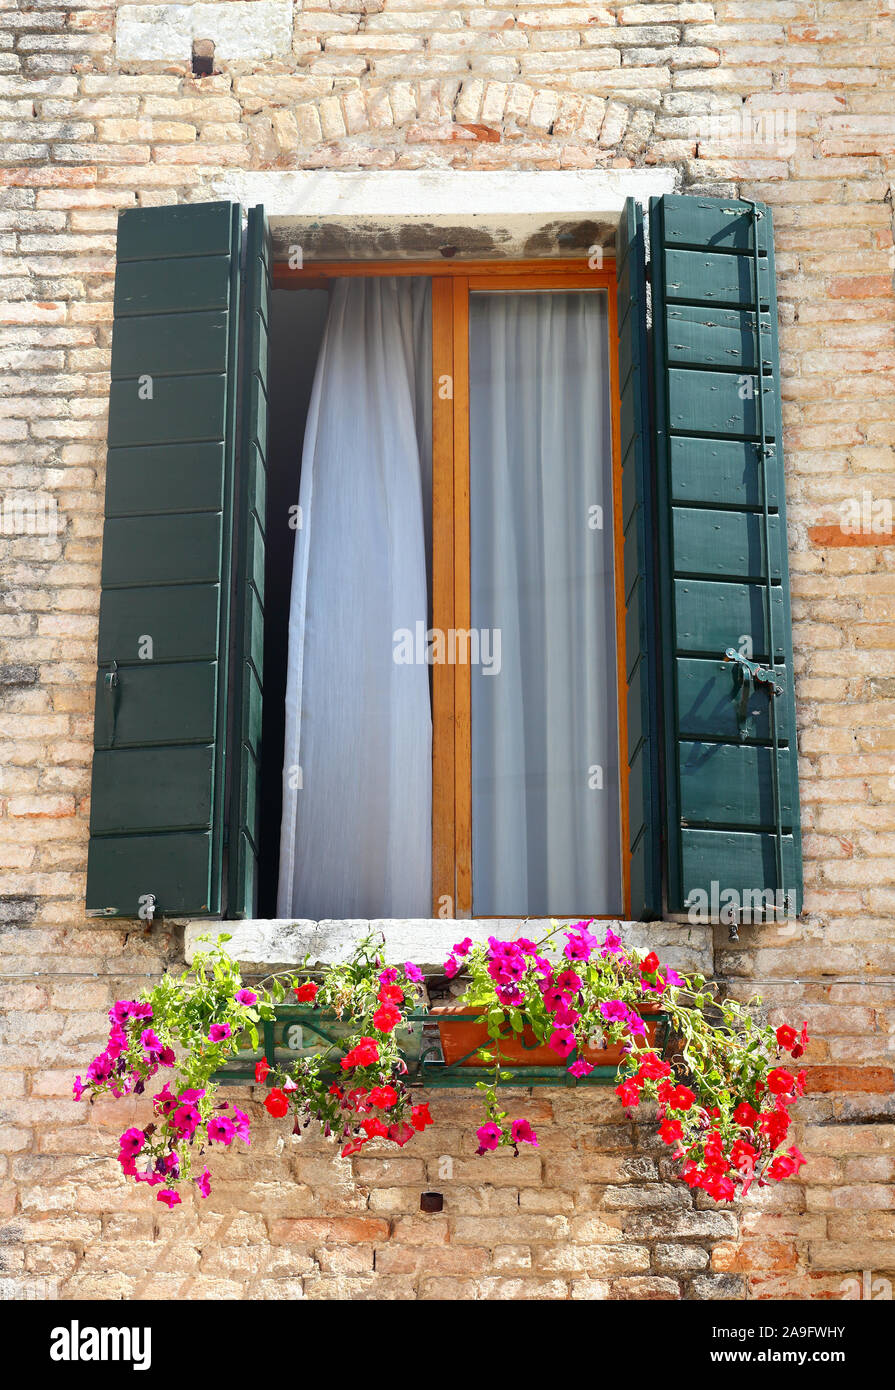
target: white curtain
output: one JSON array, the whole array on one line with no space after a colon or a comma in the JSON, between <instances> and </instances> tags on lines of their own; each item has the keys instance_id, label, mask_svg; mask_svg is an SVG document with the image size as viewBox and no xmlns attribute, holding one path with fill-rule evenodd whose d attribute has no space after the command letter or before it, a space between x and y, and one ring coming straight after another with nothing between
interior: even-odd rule
<instances>
[{"instance_id":1,"label":"white curtain","mask_svg":"<svg viewBox=\"0 0 895 1390\"><path fill-rule=\"evenodd\" d=\"M399 664L394 660L395 632L428 625L427 555L431 507L431 300L429 280L414 278L344 278L335 283L308 414L301 463L301 526L296 535L290 615L278 916L312 918L428 917L431 912L431 721L429 667L425 663Z\"/></svg>"},{"instance_id":2,"label":"white curtain","mask_svg":"<svg viewBox=\"0 0 895 1390\"><path fill-rule=\"evenodd\" d=\"M472 667L473 910L476 915L595 915L621 912L620 835L607 300L600 292L473 293L470 303L470 391L472 626L500 631L500 672L489 674L484 664Z\"/></svg>"}]
</instances>

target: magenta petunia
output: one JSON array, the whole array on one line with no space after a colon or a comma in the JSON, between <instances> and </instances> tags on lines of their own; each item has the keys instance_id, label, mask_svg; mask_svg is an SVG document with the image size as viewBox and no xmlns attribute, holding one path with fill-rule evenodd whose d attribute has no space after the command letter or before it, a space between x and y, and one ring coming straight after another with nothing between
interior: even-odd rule
<instances>
[{"instance_id":1,"label":"magenta petunia","mask_svg":"<svg viewBox=\"0 0 895 1390\"><path fill-rule=\"evenodd\" d=\"M140 1041L144 1051L151 1056L161 1053L163 1045L153 1029L147 1028L141 1034Z\"/></svg>"},{"instance_id":2,"label":"magenta petunia","mask_svg":"<svg viewBox=\"0 0 895 1390\"><path fill-rule=\"evenodd\" d=\"M567 1069L569 1073L578 1078L586 1077L594 1068L592 1064L588 1063L585 1059L578 1057Z\"/></svg>"},{"instance_id":3,"label":"magenta petunia","mask_svg":"<svg viewBox=\"0 0 895 1390\"><path fill-rule=\"evenodd\" d=\"M142 1150L145 1143L145 1136L143 1130L133 1127L125 1131L120 1137L120 1155L129 1158L135 1158Z\"/></svg>"},{"instance_id":4,"label":"magenta petunia","mask_svg":"<svg viewBox=\"0 0 895 1390\"><path fill-rule=\"evenodd\" d=\"M236 1002L248 1007L257 1002L258 996L254 991L243 988L238 991L235 995Z\"/></svg>"},{"instance_id":5,"label":"magenta petunia","mask_svg":"<svg viewBox=\"0 0 895 1390\"><path fill-rule=\"evenodd\" d=\"M208 1036L210 1041L215 1042L220 1042L229 1038L232 1034L232 1030L229 1024L225 1023L217 1023L211 1025Z\"/></svg>"},{"instance_id":6,"label":"magenta petunia","mask_svg":"<svg viewBox=\"0 0 895 1390\"><path fill-rule=\"evenodd\" d=\"M511 1125L511 1138L515 1144L522 1143L528 1143L537 1147L538 1143L537 1137L528 1120L524 1119L515 1119Z\"/></svg>"},{"instance_id":7,"label":"magenta petunia","mask_svg":"<svg viewBox=\"0 0 895 1390\"><path fill-rule=\"evenodd\" d=\"M503 1132L498 1124L490 1120L476 1131L479 1142L478 1154L494 1150L498 1147L499 1140Z\"/></svg>"},{"instance_id":8,"label":"magenta petunia","mask_svg":"<svg viewBox=\"0 0 895 1390\"><path fill-rule=\"evenodd\" d=\"M201 1198L207 1198L210 1194L210 1172L206 1166L196 1180L196 1184Z\"/></svg>"},{"instance_id":9,"label":"magenta petunia","mask_svg":"<svg viewBox=\"0 0 895 1390\"><path fill-rule=\"evenodd\" d=\"M207 1131L209 1142L223 1144L229 1146L236 1134L236 1129L234 1125L226 1116L220 1115L209 1120L207 1124Z\"/></svg>"},{"instance_id":10,"label":"magenta petunia","mask_svg":"<svg viewBox=\"0 0 895 1390\"><path fill-rule=\"evenodd\" d=\"M452 949L452 954L460 956L466 956L469 952L472 946L472 939L467 936L460 942L454 945Z\"/></svg>"},{"instance_id":11,"label":"magenta petunia","mask_svg":"<svg viewBox=\"0 0 895 1390\"><path fill-rule=\"evenodd\" d=\"M157 1194L157 1200L163 1202L168 1206L169 1210L176 1205L181 1203L181 1198L179 1194L176 1190L168 1189L164 1189Z\"/></svg>"},{"instance_id":12,"label":"magenta petunia","mask_svg":"<svg viewBox=\"0 0 895 1390\"><path fill-rule=\"evenodd\" d=\"M549 1047L563 1057L567 1056L575 1049L575 1037L573 1031L567 1027L555 1029L549 1040Z\"/></svg>"},{"instance_id":13,"label":"magenta petunia","mask_svg":"<svg viewBox=\"0 0 895 1390\"><path fill-rule=\"evenodd\" d=\"M450 978L454 977L458 973L459 967L458 963L455 957L453 955L448 958L443 967L445 975Z\"/></svg>"},{"instance_id":14,"label":"magenta petunia","mask_svg":"<svg viewBox=\"0 0 895 1390\"><path fill-rule=\"evenodd\" d=\"M75 1101L79 1101L84 1093L85 1088L82 1082L80 1075L75 1077L73 1085L73 1097Z\"/></svg>"}]
</instances>

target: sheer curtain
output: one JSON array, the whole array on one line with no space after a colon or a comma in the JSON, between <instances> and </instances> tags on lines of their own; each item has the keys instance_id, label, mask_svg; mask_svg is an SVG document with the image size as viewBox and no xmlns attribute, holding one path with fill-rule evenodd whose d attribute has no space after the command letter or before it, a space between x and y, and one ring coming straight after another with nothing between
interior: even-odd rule
<instances>
[{"instance_id":1,"label":"sheer curtain","mask_svg":"<svg viewBox=\"0 0 895 1390\"><path fill-rule=\"evenodd\" d=\"M473 293L470 300L470 449L472 625L500 632L500 674L472 667L473 910L476 915L589 915L621 912L618 744L607 300L600 292Z\"/></svg>"},{"instance_id":2,"label":"sheer curtain","mask_svg":"<svg viewBox=\"0 0 895 1390\"><path fill-rule=\"evenodd\" d=\"M296 535L290 615L278 915L323 918L429 917L431 910L431 715L428 665L395 663L395 632L428 621L427 557L431 504L431 298L429 281L417 278L346 278L335 282L305 430L300 485L301 526Z\"/></svg>"}]
</instances>

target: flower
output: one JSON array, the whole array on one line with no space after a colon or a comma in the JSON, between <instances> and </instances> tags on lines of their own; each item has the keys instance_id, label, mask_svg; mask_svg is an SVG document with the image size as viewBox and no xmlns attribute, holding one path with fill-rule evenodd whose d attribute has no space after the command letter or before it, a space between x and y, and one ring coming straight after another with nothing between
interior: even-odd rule
<instances>
[{"instance_id":1,"label":"flower","mask_svg":"<svg viewBox=\"0 0 895 1390\"><path fill-rule=\"evenodd\" d=\"M587 961L599 943L596 937L589 933L583 924L579 932L566 932L567 944L563 950L563 955L569 960Z\"/></svg>"},{"instance_id":2,"label":"flower","mask_svg":"<svg viewBox=\"0 0 895 1390\"><path fill-rule=\"evenodd\" d=\"M145 1135L142 1129L130 1128L121 1135L119 1140L120 1148L119 1158L134 1158L143 1150L145 1143Z\"/></svg>"},{"instance_id":3,"label":"flower","mask_svg":"<svg viewBox=\"0 0 895 1390\"><path fill-rule=\"evenodd\" d=\"M251 1006L257 1002L258 996L254 991L243 988L236 992L234 997L235 1001L247 1007Z\"/></svg>"},{"instance_id":4,"label":"flower","mask_svg":"<svg viewBox=\"0 0 895 1390\"><path fill-rule=\"evenodd\" d=\"M379 1009L374 1013L372 1021L374 1026L381 1032L390 1032L401 1019L401 1012L393 1004L387 1003L381 1005Z\"/></svg>"},{"instance_id":5,"label":"flower","mask_svg":"<svg viewBox=\"0 0 895 1390\"><path fill-rule=\"evenodd\" d=\"M298 1003L314 1003L319 989L318 985L311 981L306 981L299 986L293 987Z\"/></svg>"},{"instance_id":6,"label":"flower","mask_svg":"<svg viewBox=\"0 0 895 1390\"><path fill-rule=\"evenodd\" d=\"M525 1003L525 991L517 984L512 983L505 985L496 985L495 993L500 1003L507 1007L519 1007Z\"/></svg>"},{"instance_id":7,"label":"flower","mask_svg":"<svg viewBox=\"0 0 895 1390\"><path fill-rule=\"evenodd\" d=\"M176 1205L181 1203L181 1198L178 1192L172 1189L164 1189L157 1194L157 1200L166 1204L170 1210Z\"/></svg>"},{"instance_id":8,"label":"flower","mask_svg":"<svg viewBox=\"0 0 895 1390\"><path fill-rule=\"evenodd\" d=\"M575 1049L575 1034L567 1025L554 1029L548 1044L550 1048L564 1058Z\"/></svg>"},{"instance_id":9,"label":"flower","mask_svg":"<svg viewBox=\"0 0 895 1390\"><path fill-rule=\"evenodd\" d=\"M415 1133L414 1127L405 1121L400 1123L395 1123L389 1126L387 1131L388 1137L400 1147L403 1147Z\"/></svg>"},{"instance_id":10,"label":"flower","mask_svg":"<svg viewBox=\"0 0 895 1390\"><path fill-rule=\"evenodd\" d=\"M624 1106L629 1107L639 1105L640 1095L639 1088L633 1079L629 1079L616 1087L616 1093Z\"/></svg>"},{"instance_id":11,"label":"flower","mask_svg":"<svg viewBox=\"0 0 895 1390\"><path fill-rule=\"evenodd\" d=\"M737 1105L733 1113L734 1122L738 1125L745 1128L754 1128L756 1122L758 1118L758 1114L752 1105L744 1101Z\"/></svg>"},{"instance_id":12,"label":"flower","mask_svg":"<svg viewBox=\"0 0 895 1390\"><path fill-rule=\"evenodd\" d=\"M809 1042L809 1038L807 1030L807 1022L803 1022L801 1032L797 1041L791 1050L791 1055L795 1058L802 1056Z\"/></svg>"},{"instance_id":13,"label":"flower","mask_svg":"<svg viewBox=\"0 0 895 1390\"><path fill-rule=\"evenodd\" d=\"M559 973L556 978L556 984L559 989L569 994L575 995L581 988L583 983L581 978L573 969L567 968Z\"/></svg>"},{"instance_id":14,"label":"flower","mask_svg":"<svg viewBox=\"0 0 895 1390\"><path fill-rule=\"evenodd\" d=\"M248 1116L238 1108L233 1106L233 1122L235 1137L242 1139L248 1146L250 1143L250 1122Z\"/></svg>"},{"instance_id":15,"label":"flower","mask_svg":"<svg viewBox=\"0 0 895 1390\"><path fill-rule=\"evenodd\" d=\"M578 1078L586 1077L595 1068L589 1063L583 1058L579 1057L567 1068L568 1072Z\"/></svg>"},{"instance_id":16,"label":"flower","mask_svg":"<svg viewBox=\"0 0 895 1390\"><path fill-rule=\"evenodd\" d=\"M667 1103L670 1108L678 1110L689 1111L692 1107L695 1101L695 1095L693 1091L684 1085L678 1085L672 1088L672 1093Z\"/></svg>"},{"instance_id":17,"label":"flower","mask_svg":"<svg viewBox=\"0 0 895 1390\"><path fill-rule=\"evenodd\" d=\"M620 954L622 950L622 942L619 936L614 933L608 928L600 951L601 957L605 959L609 954Z\"/></svg>"},{"instance_id":18,"label":"flower","mask_svg":"<svg viewBox=\"0 0 895 1390\"><path fill-rule=\"evenodd\" d=\"M380 1118L375 1116L371 1116L364 1119L361 1123L361 1127L366 1134L368 1139L376 1137L387 1137L388 1133L388 1128Z\"/></svg>"},{"instance_id":19,"label":"flower","mask_svg":"<svg viewBox=\"0 0 895 1390\"><path fill-rule=\"evenodd\" d=\"M601 1015L608 1021L623 1021L627 1019L629 1012L628 1006L621 999L602 1002L599 1007Z\"/></svg>"},{"instance_id":20,"label":"flower","mask_svg":"<svg viewBox=\"0 0 895 1390\"><path fill-rule=\"evenodd\" d=\"M369 1099L373 1106L382 1109L388 1109L392 1107L397 1103L398 1097L397 1091L391 1085L385 1085L372 1088L369 1094Z\"/></svg>"},{"instance_id":21,"label":"flower","mask_svg":"<svg viewBox=\"0 0 895 1390\"><path fill-rule=\"evenodd\" d=\"M160 1053L163 1045L153 1029L147 1028L141 1033L140 1040L142 1046L145 1052L151 1056Z\"/></svg>"},{"instance_id":22,"label":"flower","mask_svg":"<svg viewBox=\"0 0 895 1390\"><path fill-rule=\"evenodd\" d=\"M73 1097L75 1101L79 1101L81 1098L85 1089L80 1075L75 1077L73 1085Z\"/></svg>"},{"instance_id":23,"label":"flower","mask_svg":"<svg viewBox=\"0 0 895 1390\"><path fill-rule=\"evenodd\" d=\"M255 1074L255 1081L259 1084L263 1083L270 1070L269 1064L264 1057L256 1063Z\"/></svg>"},{"instance_id":24,"label":"flower","mask_svg":"<svg viewBox=\"0 0 895 1390\"><path fill-rule=\"evenodd\" d=\"M270 1115L275 1118L280 1118L286 1115L289 1108L289 1103L288 1098L283 1090L279 1088L272 1088L263 1102Z\"/></svg>"},{"instance_id":25,"label":"flower","mask_svg":"<svg viewBox=\"0 0 895 1390\"><path fill-rule=\"evenodd\" d=\"M649 1080L657 1080L670 1074L671 1070L670 1064L660 1058L651 1052L643 1054L640 1061L639 1072L641 1076Z\"/></svg>"},{"instance_id":26,"label":"flower","mask_svg":"<svg viewBox=\"0 0 895 1390\"><path fill-rule=\"evenodd\" d=\"M424 979L423 973L418 966L409 961L404 963L404 971L408 980L414 983L422 983Z\"/></svg>"},{"instance_id":27,"label":"flower","mask_svg":"<svg viewBox=\"0 0 895 1390\"><path fill-rule=\"evenodd\" d=\"M655 952L650 952L640 963L639 967L641 974L654 974L660 969L660 962L658 957Z\"/></svg>"},{"instance_id":28,"label":"flower","mask_svg":"<svg viewBox=\"0 0 895 1390\"><path fill-rule=\"evenodd\" d=\"M171 1118L171 1122L176 1131L188 1138L192 1137L201 1120L200 1114L197 1108L189 1102L180 1105Z\"/></svg>"},{"instance_id":29,"label":"flower","mask_svg":"<svg viewBox=\"0 0 895 1390\"><path fill-rule=\"evenodd\" d=\"M776 1068L769 1072L767 1079L768 1090L774 1095L789 1095L796 1086L796 1080L789 1071L783 1068Z\"/></svg>"},{"instance_id":30,"label":"flower","mask_svg":"<svg viewBox=\"0 0 895 1390\"><path fill-rule=\"evenodd\" d=\"M481 1155L498 1147L499 1140L503 1132L496 1122L490 1121L477 1129L477 1136L479 1140L479 1148L477 1152Z\"/></svg>"},{"instance_id":31,"label":"flower","mask_svg":"<svg viewBox=\"0 0 895 1390\"><path fill-rule=\"evenodd\" d=\"M665 1144L670 1144L678 1141L683 1138L683 1130L681 1124L678 1120L673 1120L665 1119L659 1127L659 1133L660 1137Z\"/></svg>"},{"instance_id":32,"label":"flower","mask_svg":"<svg viewBox=\"0 0 895 1390\"><path fill-rule=\"evenodd\" d=\"M202 1174L196 1179L196 1184L201 1198L207 1198L210 1194L210 1174L208 1168L204 1167Z\"/></svg>"},{"instance_id":33,"label":"flower","mask_svg":"<svg viewBox=\"0 0 895 1390\"><path fill-rule=\"evenodd\" d=\"M420 1103L412 1107L411 1114L411 1122L415 1130L420 1131L424 1130L427 1126L433 1123L428 1103Z\"/></svg>"},{"instance_id":34,"label":"flower","mask_svg":"<svg viewBox=\"0 0 895 1390\"><path fill-rule=\"evenodd\" d=\"M394 984L397 980L398 972L395 967L387 967L380 972L378 979L380 984L385 985Z\"/></svg>"},{"instance_id":35,"label":"flower","mask_svg":"<svg viewBox=\"0 0 895 1390\"><path fill-rule=\"evenodd\" d=\"M365 1067L373 1065L379 1060L379 1046L375 1038L362 1036L357 1045L347 1053L341 1061L341 1067L346 1070L356 1067Z\"/></svg>"},{"instance_id":36,"label":"flower","mask_svg":"<svg viewBox=\"0 0 895 1390\"><path fill-rule=\"evenodd\" d=\"M525 1119L515 1119L511 1125L511 1137L514 1144L524 1143L528 1143L536 1147L538 1146L537 1136L533 1130L529 1121Z\"/></svg>"},{"instance_id":37,"label":"flower","mask_svg":"<svg viewBox=\"0 0 895 1390\"><path fill-rule=\"evenodd\" d=\"M452 948L452 954L456 956L466 956L470 951L472 944L472 940L468 935L459 943L455 944Z\"/></svg>"},{"instance_id":38,"label":"flower","mask_svg":"<svg viewBox=\"0 0 895 1390\"><path fill-rule=\"evenodd\" d=\"M392 1003L397 1005L402 1003L404 999L404 991L399 986L386 984L381 987L377 996L378 1000L382 1003Z\"/></svg>"},{"instance_id":39,"label":"flower","mask_svg":"<svg viewBox=\"0 0 895 1390\"><path fill-rule=\"evenodd\" d=\"M151 1018L153 1014L152 1006L147 1003L138 1001L116 1001L109 1013L110 1022L123 1024L130 1018Z\"/></svg>"},{"instance_id":40,"label":"flower","mask_svg":"<svg viewBox=\"0 0 895 1390\"><path fill-rule=\"evenodd\" d=\"M212 1024L209 1030L208 1036L210 1041L215 1042L223 1041L231 1036L232 1032L230 1025L225 1022L220 1024Z\"/></svg>"},{"instance_id":41,"label":"flower","mask_svg":"<svg viewBox=\"0 0 895 1390\"><path fill-rule=\"evenodd\" d=\"M443 967L444 974L449 978L453 978L459 972L459 965L455 957L452 954L445 963Z\"/></svg>"},{"instance_id":42,"label":"flower","mask_svg":"<svg viewBox=\"0 0 895 1390\"><path fill-rule=\"evenodd\" d=\"M798 1035L795 1029L788 1025L779 1025L776 1030L776 1038L778 1046L783 1049L789 1051L796 1043L798 1039Z\"/></svg>"},{"instance_id":43,"label":"flower","mask_svg":"<svg viewBox=\"0 0 895 1390\"><path fill-rule=\"evenodd\" d=\"M229 1146L236 1135L236 1127L226 1116L218 1115L209 1120L206 1127L209 1142L216 1142Z\"/></svg>"},{"instance_id":44,"label":"flower","mask_svg":"<svg viewBox=\"0 0 895 1390\"><path fill-rule=\"evenodd\" d=\"M367 1141L366 1137L357 1136L344 1145L341 1151L341 1157L351 1156L361 1151Z\"/></svg>"}]
</instances>

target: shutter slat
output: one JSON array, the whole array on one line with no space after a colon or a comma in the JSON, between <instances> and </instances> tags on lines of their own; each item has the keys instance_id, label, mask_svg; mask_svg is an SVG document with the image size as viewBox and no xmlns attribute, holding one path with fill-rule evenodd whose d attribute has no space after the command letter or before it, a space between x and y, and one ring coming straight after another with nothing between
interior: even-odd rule
<instances>
[{"instance_id":1,"label":"shutter slat","mask_svg":"<svg viewBox=\"0 0 895 1390\"><path fill-rule=\"evenodd\" d=\"M624 532L625 660L627 728L628 841L627 849L630 874L631 912L635 918L648 919L661 915L660 829L658 751L658 687L656 667L653 555L654 533L651 475L646 308L645 244L642 209L632 198L626 202L617 234L617 297L619 332L620 446L622 461L622 507Z\"/></svg>"},{"instance_id":2,"label":"shutter slat","mask_svg":"<svg viewBox=\"0 0 895 1390\"><path fill-rule=\"evenodd\" d=\"M681 913L729 894L746 909L748 894L770 895L780 906L801 908L801 864L790 609L787 559L773 245L770 213L743 201L673 195L651 201L650 220L659 589L663 657L660 670L664 733L666 868L669 911ZM751 661L774 664L776 681L785 692L776 698L764 682L743 687L743 666L723 659L730 648Z\"/></svg>"},{"instance_id":3,"label":"shutter slat","mask_svg":"<svg viewBox=\"0 0 895 1390\"><path fill-rule=\"evenodd\" d=\"M106 512L103 547L87 907L93 914L137 916L148 894L155 895L157 914L215 914L222 910L226 712L239 293L240 213L234 204L218 203L128 211L119 220L109 419Z\"/></svg>"}]
</instances>

